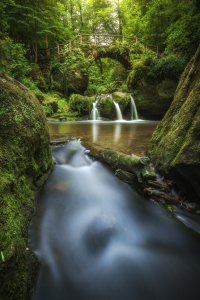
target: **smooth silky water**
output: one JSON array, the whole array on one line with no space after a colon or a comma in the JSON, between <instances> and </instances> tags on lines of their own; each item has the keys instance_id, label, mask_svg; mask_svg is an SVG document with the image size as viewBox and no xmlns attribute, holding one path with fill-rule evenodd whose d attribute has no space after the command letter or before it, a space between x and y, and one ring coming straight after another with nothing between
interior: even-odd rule
<instances>
[{"instance_id":1,"label":"smooth silky water","mask_svg":"<svg viewBox=\"0 0 200 300\"><path fill-rule=\"evenodd\" d=\"M97 161L93 161L85 155L81 142L74 140L64 145L52 148L53 155L56 165L47 183L42 189L39 196L37 212L34 217L30 237L30 247L42 262L36 290L31 300L154 300L199 299L200 295L200 247L198 235L188 230L175 219L170 211L143 199L127 185L115 177L113 173L101 163ZM95 140L104 148L109 148L131 153L138 149L136 154L143 154L147 148L141 143L144 135L146 140L150 138L150 126L156 126L155 122L147 124L122 124L118 133L117 124L107 125L107 129L95 122L98 129L94 130L93 124L78 123L74 126L70 123L59 123L50 124L51 137L58 137L68 135ZM140 144L139 148L133 148L138 141ZM140 139L137 130L143 133Z\"/></svg>"}]
</instances>

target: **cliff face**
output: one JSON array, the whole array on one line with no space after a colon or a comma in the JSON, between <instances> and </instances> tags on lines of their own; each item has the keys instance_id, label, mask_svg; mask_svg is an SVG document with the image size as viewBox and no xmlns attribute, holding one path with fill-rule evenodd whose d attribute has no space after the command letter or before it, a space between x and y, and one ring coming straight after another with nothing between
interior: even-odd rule
<instances>
[{"instance_id":1,"label":"cliff face","mask_svg":"<svg viewBox=\"0 0 200 300\"><path fill-rule=\"evenodd\" d=\"M35 202L35 193L38 187L44 182L47 177L47 173L53 168L53 164L49 142L49 132L46 118L40 103L34 95L24 86L15 80L7 76L0 72L0 249L1 253L0 262L0 298L5 300L20 299L26 299L30 294L32 287L37 265L37 261L35 255L28 250L26 245L30 218L34 210Z\"/></svg>"},{"instance_id":2,"label":"cliff face","mask_svg":"<svg viewBox=\"0 0 200 300\"><path fill-rule=\"evenodd\" d=\"M174 177L177 181L180 187L188 193L191 197L200 202L200 119L200 45L195 55L188 64L180 79L178 86L176 90L174 99L168 111L163 119L159 124L154 133L148 147L148 155L155 164L157 169L163 171L164 173Z\"/></svg>"}]
</instances>

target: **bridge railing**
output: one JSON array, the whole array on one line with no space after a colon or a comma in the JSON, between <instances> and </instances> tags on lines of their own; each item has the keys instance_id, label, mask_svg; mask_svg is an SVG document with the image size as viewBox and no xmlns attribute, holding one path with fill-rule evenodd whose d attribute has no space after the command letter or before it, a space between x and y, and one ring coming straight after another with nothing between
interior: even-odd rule
<instances>
[{"instance_id":1,"label":"bridge railing","mask_svg":"<svg viewBox=\"0 0 200 300\"><path fill-rule=\"evenodd\" d=\"M73 50L78 44L79 46L88 44L93 45L99 45L106 46L115 45L120 42L125 42L125 41L131 46L134 44L138 43L138 42L144 45L146 50L151 48L152 49L156 51L156 52L158 56L158 46L153 45L149 45L143 42L140 38L134 37L128 37L121 35L98 34L97 34L84 34L76 36L73 40L72 40L63 44L57 44L56 47L52 47L47 49L40 49L44 51L49 55L54 53L59 54L64 48L69 51Z\"/></svg>"}]
</instances>

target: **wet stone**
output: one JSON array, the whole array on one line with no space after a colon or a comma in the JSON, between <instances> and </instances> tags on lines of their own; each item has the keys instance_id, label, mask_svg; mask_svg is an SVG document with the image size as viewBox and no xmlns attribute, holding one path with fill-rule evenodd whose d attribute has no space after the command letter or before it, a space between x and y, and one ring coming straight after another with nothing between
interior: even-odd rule
<instances>
[{"instance_id":1,"label":"wet stone","mask_svg":"<svg viewBox=\"0 0 200 300\"><path fill-rule=\"evenodd\" d=\"M59 138L51 140L50 143L51 146L61 145L68 142L70 139L69 137L61 137L63 138Z\"/></svg>"}]
</instances>

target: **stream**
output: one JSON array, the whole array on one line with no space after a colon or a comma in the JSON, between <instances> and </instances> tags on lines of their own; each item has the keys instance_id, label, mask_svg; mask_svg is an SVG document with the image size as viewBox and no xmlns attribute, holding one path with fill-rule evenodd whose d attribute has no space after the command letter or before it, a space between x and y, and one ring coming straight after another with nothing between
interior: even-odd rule
<instances>
[{"instance_id":1,"label":"stream","mask_svg":"<svg viewBox=\"0 0 200 300\"><path fill-rule=\"evenodd\" d=\"M166 300L189 299L196 300L200 298L200 240L198 234L186 228L169 210L150 202L142 198L126 184L119 180L108 167L98 161L94 161L85 154L85 149L79 140L73 140L61 146L52 147L53 158L56 163L53 171L47 183L40 192L37 212L34 216L32 223L29 245L41 262L41 266L36 290L32 296L32 300L145 300ZM63 126L55 123L50 128L51 136L56 137L68 134L67 129L56 133L56 127ZM115 127L111 130L113 135L112 142L114 146ZM129 152L128 141L122 145ZM138 148L140 153L145 152L145 146ZM132 132L122 125L121 131ZM81 132L85 134L83 126Z\"/></svg>"},{"instance_id":2,"label":"stream","mask_svg":"<svg viewBox=\"0 0 200 300\"><path fill-rule=\"evenodd\" d=\"M100 149L110 149L123 152L124 153L129 154L133 153L139 156L145 156L146 152L147 146L155 129L159 122L157 121L144 121L127 121L115 122L90 121L68 122L48 122L49 126L51 138L52 139L66 136L69 137L73 136L81 139L87 145L86 143L93 144Z\"/></svg>"}]
</instances>

